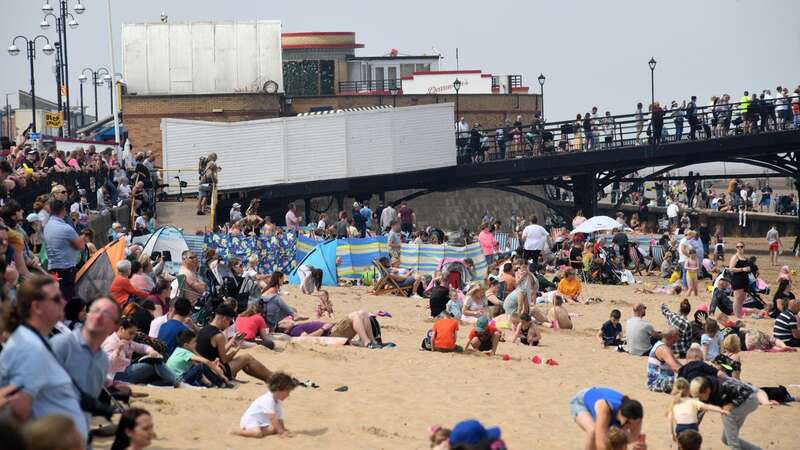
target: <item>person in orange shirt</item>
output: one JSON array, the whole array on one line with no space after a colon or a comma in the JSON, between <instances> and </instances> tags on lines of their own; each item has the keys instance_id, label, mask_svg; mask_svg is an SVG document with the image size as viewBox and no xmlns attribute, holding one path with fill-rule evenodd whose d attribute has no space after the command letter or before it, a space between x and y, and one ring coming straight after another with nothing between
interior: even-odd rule
<instances>
[{"instance_id":1,"label":"person in orange shirt","mask_svg":"<svg viewBox=\"0 0 800 450\"><path fill-rule=\"evenodd\" d=\"M444 311L437 322L435 322L432 328L431 347L431 351L448 352L461 352L462 348L456 344L457 336L457 332L459 328L459 322L453 318L449 312Z\"/></svg>"},{"instance_id":2,"label":"person in orange shirt","mask_svg":"<svg viewBox=\"0 0 800 450\"><path fill-rule=\"evenodd\" d=\"M144 300L150 294L135 287L131 283L129 277L131 273L131 262L125 259L122 259L116 265L118 274L112 282L109 293L112 299L121 306L125 306L128 303L130 296L134 296Z\"/></svg>"},{"instance_id":3,"label":"person in orange shirt","mask_svg":"<svg viewBox=\"0 0 800 450\"><path fill-rule=\"evenodd\" d=\"M557 290L565 299L575 302L581 302L580 296L582 288L580 279L577 277L575 269L570 267L565 270L565 278L561 279L559 282Z\"/></svg>"}]
</instances>

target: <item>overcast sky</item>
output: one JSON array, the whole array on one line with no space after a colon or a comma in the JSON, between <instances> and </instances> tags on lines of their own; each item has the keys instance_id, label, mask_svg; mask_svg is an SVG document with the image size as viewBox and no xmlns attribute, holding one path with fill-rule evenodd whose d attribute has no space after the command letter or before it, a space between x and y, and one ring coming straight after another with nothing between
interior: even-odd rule
<instances>
[{"instance_id":1,"label":"overcast sky","mask_svg":"<svg viewBox=\"0 0 800 450\"><path fill-rule=\"evenodd\" d=\"M455 68L455 48L459 47L460 69L477 69L497 74L521 74L525 83L538 93L536 78L540 72L546 75L545 104L549 120L564 120L595 106L613 113L629 113L638 101L646 102L650 96L650 76L647 60L656 57L656 98L662 102L697 95L705 103L711 94L728 93L737 99L743 90L775 89L776 85L800 85L800 0L625 0L431 1L409 0L379 3L350 0L258 1L236 0L112 0L114 33L118 72L122 72L120 57L120 24L157 21L163 9L172 21L281 19L284 31L353 31L365 48L357 51L359 55L382 55L393 47L406 54L431 53L433 46L444 54L443 69ZM72 102L77 105L78 89L77 76L84 67L110 66L105 0L82 0L87 12L77 18L81 27L68 33ZM38 25L42 19L41 0L0 0L0 44L5 49L16 34L32 36L41 32ZM23 52L15 58L0 52L0 94L29 89L29 69ZM39 54L36 64L37 94L50 99L55 99L54 58ZM108 113L107 89L101 89L100 107L103 114ZM52 39L56 35L53 27L45 34ZM91 104L91 94L86 93L86 104Z\"/></svg>"}]
</instances>

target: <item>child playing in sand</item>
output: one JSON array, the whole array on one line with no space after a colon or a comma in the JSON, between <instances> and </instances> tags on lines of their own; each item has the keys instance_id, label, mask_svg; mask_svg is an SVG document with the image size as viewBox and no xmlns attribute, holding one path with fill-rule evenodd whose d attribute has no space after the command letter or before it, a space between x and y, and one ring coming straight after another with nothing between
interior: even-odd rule
<instances>
[{"instance_id":1,"label":"child playing in sand","mask_svg":"<svg viewBox=\"0 0 800 450\"><path fill-rule=\"evenodd\" d=\"M511 334L510 343L515 343L519 339L520 343L524 345L537 346L541 338L541 336L530 314L525 313L521 314L516 313L512 313L510 317L511 327Z\"/></svg>"},{"instance_id":2,"label":"child playing in sand","mask_svg":"<svg viewBox=\"0 0 800 450\"><path fill-rule=\"evenodd\" d=\"M464 304L457 294L454 289L451 288L450 294L450 299L446 305L446 309L454 319L458 320L462 320L462 312Z\"/></svg>"},{"instance_id":3,"label":"child playing in sand","mask_svg":"<svg viewBox=\"0 0 800 450\"><path fill-rule=\"evenodd\" d=\"M284 424L283 403L289 396L291 392L296 386L295 379L282 372L276 372L269 378L269 392L257 398L247 409L240 420L240 428L233 431L233 434L245 437L261 438L271 435L278 435L282 437L289 437L290 435Z\"/></svg>"},{"instance_id":4,"label":"child playing in sand","mask_svg":"<svg viewBox=\"0 0 800 450\"><path fill-rule=\"evenodd\" d=\"M705 326L705 332L701 337L701 344L703 351L705 361L713 361L719 354L723 338L719 330L719 326L716 320L712 319L707 319Z\"/></svg>"},{"instance_id":5,"label":"child playing in sand","mask_svg":"<svg viewBox=\"0 0 800 450\"><path fill-rule=\"evenodd\" d=\"M606 440L606 448L609 450L626 450L629 442L629 438L628 433L624 430L616 426L609 427L608 434Z\"/></svg>"},{"instance_id":6,"label":"child playing in sand","mask_svg":"<svg viewBox=\"0 0 800 450\"><path fill-rule=\"evenodd\" d=\"M431 343L431 350L443 352L459 352L463 349L456 344L457 340L457 332L459 328L459 323L448 311L444 311L437 322L435 322L432 328Z\"/></svg>"},{"instance_id":7,"label":"child playing in sand","mask_svg":"<svg viewBox=\"0 0 800 450\"><path fill-rule=\"evenodd\" d=\"M319 297L319 301L315 313L317 319L320 319L323 315L327 314L330 319L335 320L335 318L332 303L330 300L328 291L324 290L320 290L318 293Z\"/></svg>"},{"instance_id":8,"label":"child playing in sand","mask_svg":"<svg viewBox=\"0 0 800 450\"><path fill-rule=\"evenodd\" d=\"M437 425L435 426L431 426L428 431L430 440L430 448L433 450L450 450L449 439L451 432L451 430Z\"/></svg>"},{"instance_id":9,"label":"child playing in sand","mask_svg":"<svg viewBox=\"0 0 800 450\"><path fill-rule=\"evenodd\" d=\"M495 355L500 339L500 333L494 325L489 323L488 317L483 316L478 318L473 328L469 333L466 345L464 347L466 351L476 351L485 352L489 355Z\"/></svg>"},{"instance_id":10,"label":"child playing in sand","mask_svg":"<svg viewBox=\"0 0 800 450\"><path fill-rule=\"evenodd\" d=\"M674 441L677 441L677 437L685 430L690 430L699 431L699 426L698 415L699 411L713 411L724 415L728 415L728 411L716 406L708 404L690 396L690 383L684 378L677 378L674 384L672 392L672 401L669 409L667 413L670 428Z\"/></svg>"},{"instance_id":11,"label":"child playing in sand","mask_svg":"<svg viewBox=\"0 0 800 450\"><path fill-rule=\"evenodd\" d=\"M690 248L686 259L684 263L684 267L686 272L686 279L688 290L687 295L691 295L698 296L698 287L699 283L698 276L698 272L700 265L695 248Z\"/></svg>"},{"instance_id":12,"label":"child playing in sand","mask_svg":"<svg viewBox=\"0 0 800 450\"><path fill-rule=\"evenodd\" d=\"M604 347L613 346L619 346L624 344L622 327L620 322L621 316L621 312L617 309L613 309L610 314L610 318L601 327L597 335Z\"/></svg>"},{"instance_id":13,"label":"child playing in sand","mask_svg":"<svg viewBox=\"0 0 800 450\"><path fill-rule=\"evenodd\" d=\"M741 367L740 353L741 349L741 338L736 334L729 334L723 340L720 348L721 352L714 360L713 364L729 376L735 379L740 379Z\"/></svg>"},{"instance_id":14,"label":"child playing in sand","mask_svg":"<svg viewBox=\"0 0 800 450\"><path fill-rule=\"evenodd\" d=\"M553 298L553 306L547 311L547 318L552 328L565 329L573 329L573 325L567 309L563 306L564 298L560 295L555 295Z\"/></svg>"}]
</instances>

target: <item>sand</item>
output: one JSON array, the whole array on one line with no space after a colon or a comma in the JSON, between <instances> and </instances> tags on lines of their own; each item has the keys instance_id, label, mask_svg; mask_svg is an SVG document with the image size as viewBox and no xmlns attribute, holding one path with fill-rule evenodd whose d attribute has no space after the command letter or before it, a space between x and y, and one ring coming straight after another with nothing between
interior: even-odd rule
<instances>
[{"instance_id":1,"label":"sand","mask_svg":"<svg viewBox=\"0 0 800 450\"><path fill-rule=\"evenodd\" d=\"M579 449L583 435L569 417L568 400L581 388L600 385L615 388L642 402L645 410L644 430L650 449L674 449L665 416L670 396L647 391L645 381L646 359L602 348L594 335L613 307L622 310L624 320L631 316L631 306L640 300L649 306L647 318L658 327L666 325L658 305L664 300L674 311L683 297L633 294L633 287L588 285L584 289L587 295L604 298L604 304L569 306L570 311L581 316L574 319L575 331L544 331L541 347L528 347L500 343L499 354L510 354L511 361L479 355L442 354L418 351L421 340L429 327L427 301L393 297L374 297L364 288L330 288L333 305L339 314L359 309L390 311L394 318L380 318L385 341L395 342L398 348L375 350L350 347L329 347L306 344L290 344L279 353L260 349L247 349L271 369L286 371L302 380L310 379L319 384L319 389L298 388L285 403L286 426L295 434L292 438L245 439L228 434L252 400L266 391L264 384L243 374L238 377L244 382L232 390L183 390L137 387L151 396L133 402L153 412L157 435L153 449L428 449L426 428L434 423L449 427L464 418L479 418L487 425L501 425L504 438L511 449ZM748 418L742 436L766 449L798 448L800 428L794 426L800 416L800 404L761 408ZM743 379L758 386L774 386L800 382L800 353L746 353L742 354ZM710 413L701 426L706 449L722 449L720 417ZM296 287L287 287L286 300L305 314L312 314L316 298L300 295ZM775 272L761 256L762 277L775 286ZM747 320L748 326L771 332L772 320ZM557 360L559 366L534 365L530 359L534 355ZM459 333L459 343L463 343L469 328L465 324ZM108 448L110 440L98 440L95 448ZM333 390L345 384L350 389L343 393ZM711 296L705 292L701 298L706 303ZM785 257L785 264L798 260ZM793 395L800 395L798 389L790 389Z\"/></svg>"}]
</instances>

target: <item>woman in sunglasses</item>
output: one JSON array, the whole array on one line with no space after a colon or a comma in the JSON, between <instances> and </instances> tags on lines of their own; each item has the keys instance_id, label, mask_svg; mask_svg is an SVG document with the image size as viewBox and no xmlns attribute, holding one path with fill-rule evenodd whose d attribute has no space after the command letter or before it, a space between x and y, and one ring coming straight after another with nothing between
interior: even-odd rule
<instances>
[{"instance_id":1,"label":"woman in sunglasses","mask_svg":"<svg viewBox=\"0 0 800 450\"><path fill-rule=\"evenodd\" d=\"M733 307L736 318L742 318L742 311L746 298L746 294L749 287L749 274L751 270L751 263L745 255L743 242L737 242L736 247L736 253L731 257L728 269L731 273L731 284L734 291L734 303Z\"/></svg>"}]
</instances>

